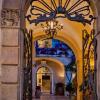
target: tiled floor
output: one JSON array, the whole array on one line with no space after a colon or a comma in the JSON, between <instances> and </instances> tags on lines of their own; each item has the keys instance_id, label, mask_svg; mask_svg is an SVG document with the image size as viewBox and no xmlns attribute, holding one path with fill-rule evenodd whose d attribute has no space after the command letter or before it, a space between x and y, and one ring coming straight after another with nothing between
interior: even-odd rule
<instances>
[{"instance_id":1,"label":"tiled floor","mask_svg":"<svg viewBox=\"0 0 100 100\"><path fill-rule=\"evenodd\" d=\"M40 99L33 98L33 100L70 100L69 97L65 96L67 97L63 96L54 96L46 94L44 96L43 94L40 98Z\"/></svg>"}]
</instances>

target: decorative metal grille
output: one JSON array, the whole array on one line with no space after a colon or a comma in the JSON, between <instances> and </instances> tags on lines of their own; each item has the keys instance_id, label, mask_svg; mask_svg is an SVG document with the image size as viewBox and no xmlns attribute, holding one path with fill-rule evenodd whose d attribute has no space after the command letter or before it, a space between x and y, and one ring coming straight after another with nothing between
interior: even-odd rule
<instances>
[{"instance_id":1,"label":"decorative metal grille","mask_svg":"<svg viewBox=\"0 0 100 100\"><path fill-rule=\"evenodd\" d=\"M24 61L23 65L24 64L23 69L24 71L23 70L24 74L24 78L23 91L23 100L32 100L32 31L30 30L28 34L27 30L25 30L23 31L24 35L24 59L23 57Z\"/></svg>"},{"instance_id":2,"label":"decorative metal grille","mask_svg":"<svg viewBox=\"0 0 100 100\"><path fill-rule=\"evenodd\" d=\"M95 33L95 32L93 29L90 34L89 32L88 34L87 30L83 30L83 96L84 94L83 98L84 100L88 99L86 100L96 100L96 95L95 97L96 91L96 89L95 84L96 86L95 82L96 83L95 76L96 72L95 74L95 68L96 70L95 65L95 58L96 60L95 51L95 47L96 41L94 40L96 40L94 35Z\"/></svg>"},{"instance_id":3,"label":"decorative metal grille","mask_svg":"<svg viewBox=\"0 0 100 100\"><path fill-rule=\"evenodd\" d=\"M87 22L87 24L91 24L91 23L95 17L91 14L90 1L91 0L74 0L76 1L69 0L65 0L65 2L62 0L58 0L58 4L56 0L32 0L31 3L30 14L29 14L26 16L27 20L31 23L29 24L35 23L35 25L40 24L38 23L43 22L51 20L58 18L66 18L70 20L70 21L74 21L84 24L82 25L86 25ZM50 4L47 3L49 2ZM43 6L40 6L41 5Z\"/></svg>"}]
</instances>

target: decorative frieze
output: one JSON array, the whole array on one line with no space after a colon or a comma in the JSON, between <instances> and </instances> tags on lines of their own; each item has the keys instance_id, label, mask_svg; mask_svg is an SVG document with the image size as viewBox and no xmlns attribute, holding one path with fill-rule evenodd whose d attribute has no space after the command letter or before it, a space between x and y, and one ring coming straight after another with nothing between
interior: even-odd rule
<instances>
[{"instance_id":1,"label":"decorative frieze","mask_svg":"<svg viewBox=\"0 0 100 100\"><path fill-rule=\"evenodd\" d=\"M15 26L19 26L20 21L19 18L20 20L19 16L20 14L18 9L3 9L1 15L1 26L11 26L9 27Z\"/></svg>"}]
</instances>

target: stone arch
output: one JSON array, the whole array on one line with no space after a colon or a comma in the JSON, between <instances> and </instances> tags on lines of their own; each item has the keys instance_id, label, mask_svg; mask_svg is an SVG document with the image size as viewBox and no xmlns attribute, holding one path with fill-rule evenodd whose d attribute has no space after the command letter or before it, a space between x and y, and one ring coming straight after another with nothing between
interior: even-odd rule
<instances>
[{"instance_id":1,"label":"stone arch","mask_svg":"<svg viewBox=\"0 0 100 100\"><path fill-rule=\"evenodd\" d=\"M76 52L78 53L74 53L77 54L75 55L80 59L77 59L77 62L79 62L78 66L81 66L82 62L82 61L79 60L83 58L77 56L79 56L79 54L80 51L82 50L80 49L79 48L79 52L78 52L77 51L77 48L71 47L74 48L74 52ZM25 14L27 10L30 5L30 1L31 0L27 1L25 7L26 5ZM63 37L63 39L60 38L62 37L57 37L58 39L62 39L61 40L67 43L68 41L67 40L65 41ZM94 8L96 8L95 5L94 0L93 2ZM96 26L95 27L96 29ZM39 36L39 38L40 38L40 37ZM71 44L70 43L70 45L71 45ZM82 69L81 68L81 70L82 70Z\"/></svg>"},{"instance_id":2,"label":"stone arch","mask_svg":"<svg viewBox=\"0 0 100 100\"><path fill-rule=\"evenodd\" d=\"M53 58L44 57L46 58L43 57L39 58L38 57L34 59L36 63L38 61L44 60L48 62L49 62L49 61L54 63L58 65L58 66L55 66L56 70L58 67L59 66L58 73L60 73L60 74L58 75L63 76L64 76L65 71L64 68L64 64L60 61L57 60ZM49 67L52 73L53 73L50 67ZM48 63L47 66L49 66ZM60 72L62 70L61 74ZM40 63L40 65L41 65L41 64Z\"/></svg>"},{"instance_id":3,"label":"stone arch","mask_svg":"<svg viewBox=\"0 0 100 100\"><path fill-rule=\"evenodd\" d=\"M42 67L41 63L40 65L38 65L36 69L36 73L35 74L37 73L40 68L42 68L41 65ZM51 74L52 72L53 74L53 71L47 64L46 66Z\"/></svg>"}]
</instances>

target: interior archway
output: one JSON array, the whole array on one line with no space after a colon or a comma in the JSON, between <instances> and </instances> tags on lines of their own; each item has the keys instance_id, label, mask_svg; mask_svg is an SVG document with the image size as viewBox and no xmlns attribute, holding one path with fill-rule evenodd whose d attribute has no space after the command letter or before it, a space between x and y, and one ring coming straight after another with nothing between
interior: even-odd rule
<instances>
[{"instance_id":1,"label":"interior archway","mask_svg":"<svg viewBox=\"0 0 100 100\"><path fill-rule=\"evenodd\" d=\"M52 80L52 74L48 68L46 66L44 67L40 66L42 67L38 69L37 74L37 79L36 77L37 80L36 85L41 87L41 92L43 93L47 92L45 93L50 93L51 92Z\"/></svg>"},{"instance_id":2,"label":"interior archway","mask_svg":"<svg viewBox=\"0 0 100 100\"><path fill-rule=\"evenodd\" d=\"M79 29L79 25L78 23L63 19L60 19L57 21L62 22L63 22L66 27L67 25L68 29L69 30L64 29L64 31L60 32L58 32L62 34L57 34L57 36L55 38L63 41L67 43L68 44L69 42L70 47L74 49L72 50L76 52L75 53L77 61L77 65L79 66L77 71L78 75L77 79L81 81L78 82L77 95L77 99L82 99L82 92L80 92L80 85L82 85L83 80L82 76L83 77L84 72L82 71L83 69L82 52L83 54L82 41L82 37L83 39L82 34L82 30L86 29L87 31L87 32L91 33L91 29L94 27L94 23L93 22L90 26L86 24L85 28L82 24L80 24L80 28ZM26 21L26 25L28 30L32 28L34 29L33 42L35 38L36 39L43 38L43 36L45 36L44 32L42 32L42 30L40 26L36 26L38 27L36 29L34 25L32 25L28 26L28 24ZM93 14L92 9L90 9L90 13ZM72 29L75 31L70 30ZM75 37L72 36L76 35L75 36ZM69 37L64 37L67 36ZM79 77L80 76L82 77Z\"/></svg>"},{"instance_id":3,"label":"interior archway","mask_svg":"<svg viewBox=\"0 0 100 100\"><path fill-rule=\"evenodd\" d=\"M70 47L74 53L76 58L77 70L77 84L79 87L82 83L82 73L83 75L82 68L82 53L81 55L82 51L80 47L78 47L78 44L72 39L64 33L60 33L62 34L63 34L63 35L55 37L55 39L56 39L63 42L64 43ZM38 40L44 39L45 35L44 34L43 36L41 32L37 33L34 33L33 38L33 43ZM77 98L79 97L80 98L81 97L81 93L79 89L77 87L77 95L78 93ZM35 48L33 47L35 53L35 50L36 46ZM42 59L44 59L43 56ZM48 57L45 58L48 59ZM36 52L35 55L36 57ZM66 35L66 37L64 36Z\"/></svg>"},{"instance_id":4,"label":"interior archway","mask_svg":"<svg viewBox=\"0 0 100 100\"><path fill-rule=\"evenodd\" d=\"M47 67L50 71L52 73L51 80L52 83L51 84L50 94L55 94L55 83L62 82L64 83L65 81L64 76L65 78L65 74L64 65L62 63L57 60L52 58L49 58L45 57L47 58L42 57L40 58L38 57L33 60L37 63L36 64L35 66L37 66L32 68L33 72L32 76L33 84L33 97L35 93L36 83L36 75L37 73L35 72L39 71L37 70L43 66L42 63L42 61L45 61L46 63L45 67Z\"/></svg>"},{"instance_id":5,"label":"interior archway","mask_svg":"<svg viewBox=\"0 0 100 100\"><path fill-rule=\"evenodd\" d=\"M49 40L50 45L51 44L50 49L49 47L47 48L43 48L44 44L44 43L40 45L41 44L36 44L41 42L41 38L40 40L35 41L34 45L35 47L35 52L36 58L34 59L36 63L35 63L37 67L39 62L37 62L40 58L40 63L43 60L47 62L48 66L54 71L53 74L54 78L53 78L52 82L55 82L51 85L53 85L52 87L54 88L51 93L54 94L55 94L58 92L54 89L57 87L53 84L56 84L61 83L65 85L66 89L66 91L64 89L63 92L64 90L64 95L65 93L67 91L70 95L68 88L69 85L73 84L74 90L73 94L76 95L77 93L77 87L76 89L77 85L76 87L77 80L76 69L77 71L75 56L73 52L67 44L63 43L63 42L56 39L50 40ZM34 73L33 77L35 77L35 71L32 73ZM57 62L53 64L54 61L55 61ZM50 41L52 41L52 45L50 42ZM34 80L33 83L36 81L33 79ZM63 48L64 50L64 51L62 50ZM66 53L63 52L66 51ZM46 41L48 40L43 40ZM73 54L73 58L72 56ZM48 57L49 55L49 59ZM57 64L58 62L58 66ZM74 69L73 67L74 65ZM33 69L35 69L34 67ZM67 61L64 61L65 60ZM75 70L72 70L73 69Z\"/></svg>"}]
</instances>

